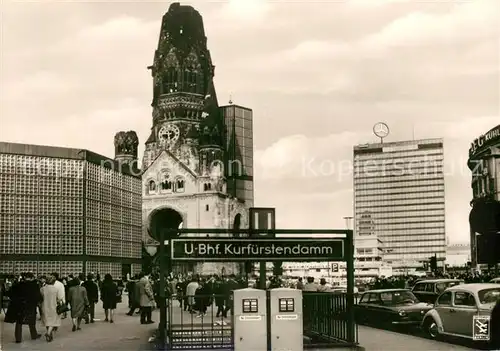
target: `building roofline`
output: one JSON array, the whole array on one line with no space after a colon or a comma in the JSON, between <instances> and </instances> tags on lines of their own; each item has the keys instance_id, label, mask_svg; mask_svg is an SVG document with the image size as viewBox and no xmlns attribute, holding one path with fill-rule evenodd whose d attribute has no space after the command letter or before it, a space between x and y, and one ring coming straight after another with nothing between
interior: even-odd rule
<instances>
[{"instance_id":1,"label":"building roofline","mask_svg":"<svg viewBox=\"0 0 500 351\"><path fill-rule=\"evenodd\" d=\"M108 169L112 169L126 175L132 176L136 178L141 178L141 171L137 168L137 164L130 165L96 153L86 149L71 148L55 146L17 143L5 142L0 142L0 154L6 154L43 157L56 158L86 161L103 167Z\"/></svg>"},{"instance_id":2,"label":"building roofline","mask_svg":"<svg viewBox=\"0 0 500 351\"><path fill-rule=\"evenodd\" d=\"M219 107L222 108L235 107L245 110L253 112L251 111L254 111L250 108L235 104L229 104L227 105L223 105Z\"/></svg>"},{"instance_id":3,"label":"building roofline","mask_svg":"<svg viewBox=\"0 0 500 351\"><path fill-rule=\"evenodd\" d=\"M373 150L373 152L381 152L383 148L391 147L404 146L416 145L425 147L427 145L434 145L442 147L444 143L444 138L428 138L430 139L407 140L390 142L378 143L373 143L359 144L354 146L353 149L354 153L360 152L365 153Z\"/></svg>"}]
</instances>

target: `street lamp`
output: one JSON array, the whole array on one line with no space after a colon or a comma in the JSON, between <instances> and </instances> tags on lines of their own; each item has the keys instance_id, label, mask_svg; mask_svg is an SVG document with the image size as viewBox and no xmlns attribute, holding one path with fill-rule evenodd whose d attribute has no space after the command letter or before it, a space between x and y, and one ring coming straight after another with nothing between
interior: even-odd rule
<instances>
[{"instance_id":1,"label":"street lamp","mask_svg":"<svg viewBox=\"0 0 500 351\"><path fill-rule=\"evenodd\" d=\"M158 250L157 245L155 243L151 243L147 245L145 245L146 252L151 256L155 256Z\"/></svg>"}]
</instances>

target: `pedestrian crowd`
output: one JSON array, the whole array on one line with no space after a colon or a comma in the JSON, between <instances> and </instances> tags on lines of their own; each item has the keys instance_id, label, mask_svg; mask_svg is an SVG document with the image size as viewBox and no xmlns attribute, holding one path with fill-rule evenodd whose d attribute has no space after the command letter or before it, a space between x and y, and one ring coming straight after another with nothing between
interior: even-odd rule
<instances>
[{"instance_id":1,"label":"pedestrian crowd","mask_svg":"<svg viewBox=\"0 0 500 351\"><path fill-rule=\"evenodd\" d=\"M412 275L399 276L383 277L376 277L369 285L370 289L385 289L396 288L407 289L412 287L418 281L424 279L458 279L462 280L466 283L487 283L497 276L491 273L485 272L481 273L477 272L472 273L470 272L464 273L444 272L436 272L424 278Z\"/></svg>"},{"instance_id":2,"label":"pedestrian crowd","mask_svg":"<svg viewBox=\"0 0 500 351\"><path fill-rule=\"evenodd\" d=\"M164 296L168 298L169 303L177 303L180 309L194 315L195 318L201 318L207 315L208 310L211 306L215 306L214 310L216 318L221 318L214 323L224 325L228 323L224 320L232 309L232 291L245 287L247 283L242 279L238 279L234 274L226 277L217 275L205 277L192 274L184 275L170 275L166 280ZM135 313L140 313L142 324L154 323L151 319L151 312L154 306L160 306L160 283L157 276L153 276L149 279L145 278L143 274L129 280L126 287L129 294L130 311L127 314L131 316Z\"/></svg>"},{"instance_id":3,"label":"pedestrian crowd","mask_svg":"<svg viewBox=\"0 0 500 351\"><path fill-rule=\"evenodd\" d=\"M114 323L114 312L121 298L123 284L115 282L110 274L106 274L101 282L99 275L90 274L86 276L81 274L60 278L58 272L38 277L29 272L16 277L13 276L0 280L0 312L5 314L4 322L15 324L15 343L22 343L22 325L28 325L30 331L31 339L35 340L42 337L36 326L36 322L39 318L45 327L44 337L47 342L51 342L62 324L62 320L70 317L73 332L82 331L82 321L86 324L95 322L95 309L100 299L105 315L105 322Z\"/></svg>"}]
</instances>

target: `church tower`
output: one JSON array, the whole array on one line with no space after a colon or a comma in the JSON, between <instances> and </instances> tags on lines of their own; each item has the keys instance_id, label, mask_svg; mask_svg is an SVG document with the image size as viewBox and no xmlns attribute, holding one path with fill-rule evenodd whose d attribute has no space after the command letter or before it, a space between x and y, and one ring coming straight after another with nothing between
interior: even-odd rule
<instances>
[{"instance_id":1,"label":"church tower","mask_svg":"<svg viewBox=\"0 0 500 351\"><path fill-rule=\"evenodd\" d=\"M154 239L158 240L158 231L165 227L204 228L233 228L236 224L242 228L248 225L248 210L245 203L228 194L224 169L226 140L224 120L219 108L213 80L215 69L207 45L202 16L192 6L182 6L178 3L173 3L163 17L157 49L155 50L153 65L149 67L153 78L152 121L151 133L146 142L142 165L144 187L143 204L144 237L146 241ZM218 265L212 264L203 264L203 273L220 273Z\"/></svg>"},{"instance_id":2,"label":"church tower","mask_svg":"<svg viewBox=\"0 0 500 351\"><path fill-rule=\"evenodd\" d=\"M138 154L138 148L139 142L138 137L135 131L126 131L128 132L121 131L116 134L114 138L115 154L115 160L121 164L127 164L136 168L137 168Z\"/></svg>"}]
</instances>

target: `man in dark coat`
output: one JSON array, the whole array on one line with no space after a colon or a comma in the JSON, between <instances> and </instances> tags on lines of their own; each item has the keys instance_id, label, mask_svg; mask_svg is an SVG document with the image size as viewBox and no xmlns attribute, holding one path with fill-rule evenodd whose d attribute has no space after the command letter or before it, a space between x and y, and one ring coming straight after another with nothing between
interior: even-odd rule
<instances>
[{"instance_id":1,"label":"man in dark coat","mask_svg":"<svg viewBox=\"0 0 500 351\"><path fill-rule=\"evenodd\" d=\"M225 283L224 286L225 304L225 308L223 312L223 318L227 318L228 313L230 310L232 314L233 312L233 291L239 289L239 285L236 281L236 277L233 273Z\"/></svg>"},{"instance_id":2,"label":"man in dark coat","mask_svg":"<svg viewBox=\"0 0 500 351\"><path fill-rule=\"evenodd\" d=\"M187 300L186 291L188 283L187 279L183 279L178 282L176 287L178 298L179 303L181 308L185 311L186 311L188 307Z\"/></svg>"},{"instance_id":3,"label":"man in dark coat","mask_svg":"<svg viewBox=\"0 0 500 351\"><path fill-rule=\"evenodd\" d=\"M11 290L9 291L10 303L4 321L8 323L15 323L15 337L16 343L22 343L22 325L28 325L30 330L31 338L34 340L40 338L42 334L38 334L36 327L36 316L37 307L42 300L39 284L34 278L33 273L28 273L24 275L24 280L12 286Z\"/></svg>"},{"instance_id":4,"label":"man in dark coat","mask_svg":"<svg viewBox=\"0 0 500 351\"><path fill-rule=\"evenodd\" d=\"M87 312L89 312L85 314L85 320L86 324L90 323L94 323L95 311L95 306L99 300L99 293L97 284L94 282L94 278L92 274L89 274L86 281L81 284L87 290L87 294L89 305Z\"/></svg>"},{"instance_id":5,"label":"man in dark coat","mask_svg":"<svg viewBox=\"0 0 500 351\"><path fill-rule=\"evenodd\" d=\"M493 350L500 350L500 298L496 303L491 313L490 326L490 349Z\"/></svg>"},{"instance_id":6,"label":"man in dark coat","mask_svg":"<svg viewBox=\"0 0 500 351\"><path fill-rule=\"evenodd\" d=\"M134 275L134 278L127 283L127 289L129 296L128 295L129 301L129 307L130 309L127 315L132 316L136 310L137 309L138 310L136 314L140 313L140 286L136 283L138 283L138 277Z\"/></svg>"},{"instance_id":7,"label":"man in dark coat","mask_svg":"<svg viewBox=\"0 0 500 351\"><path fill-rule=\"evenodd\" d=\"M224 313L225 303L226 296L224 295L225 291L224 287L225 283L222 279L218 278L216 282L214 290L215 298L215 303L217 307L216 317L219 318Z\"/></svg>"}]
</instances>

